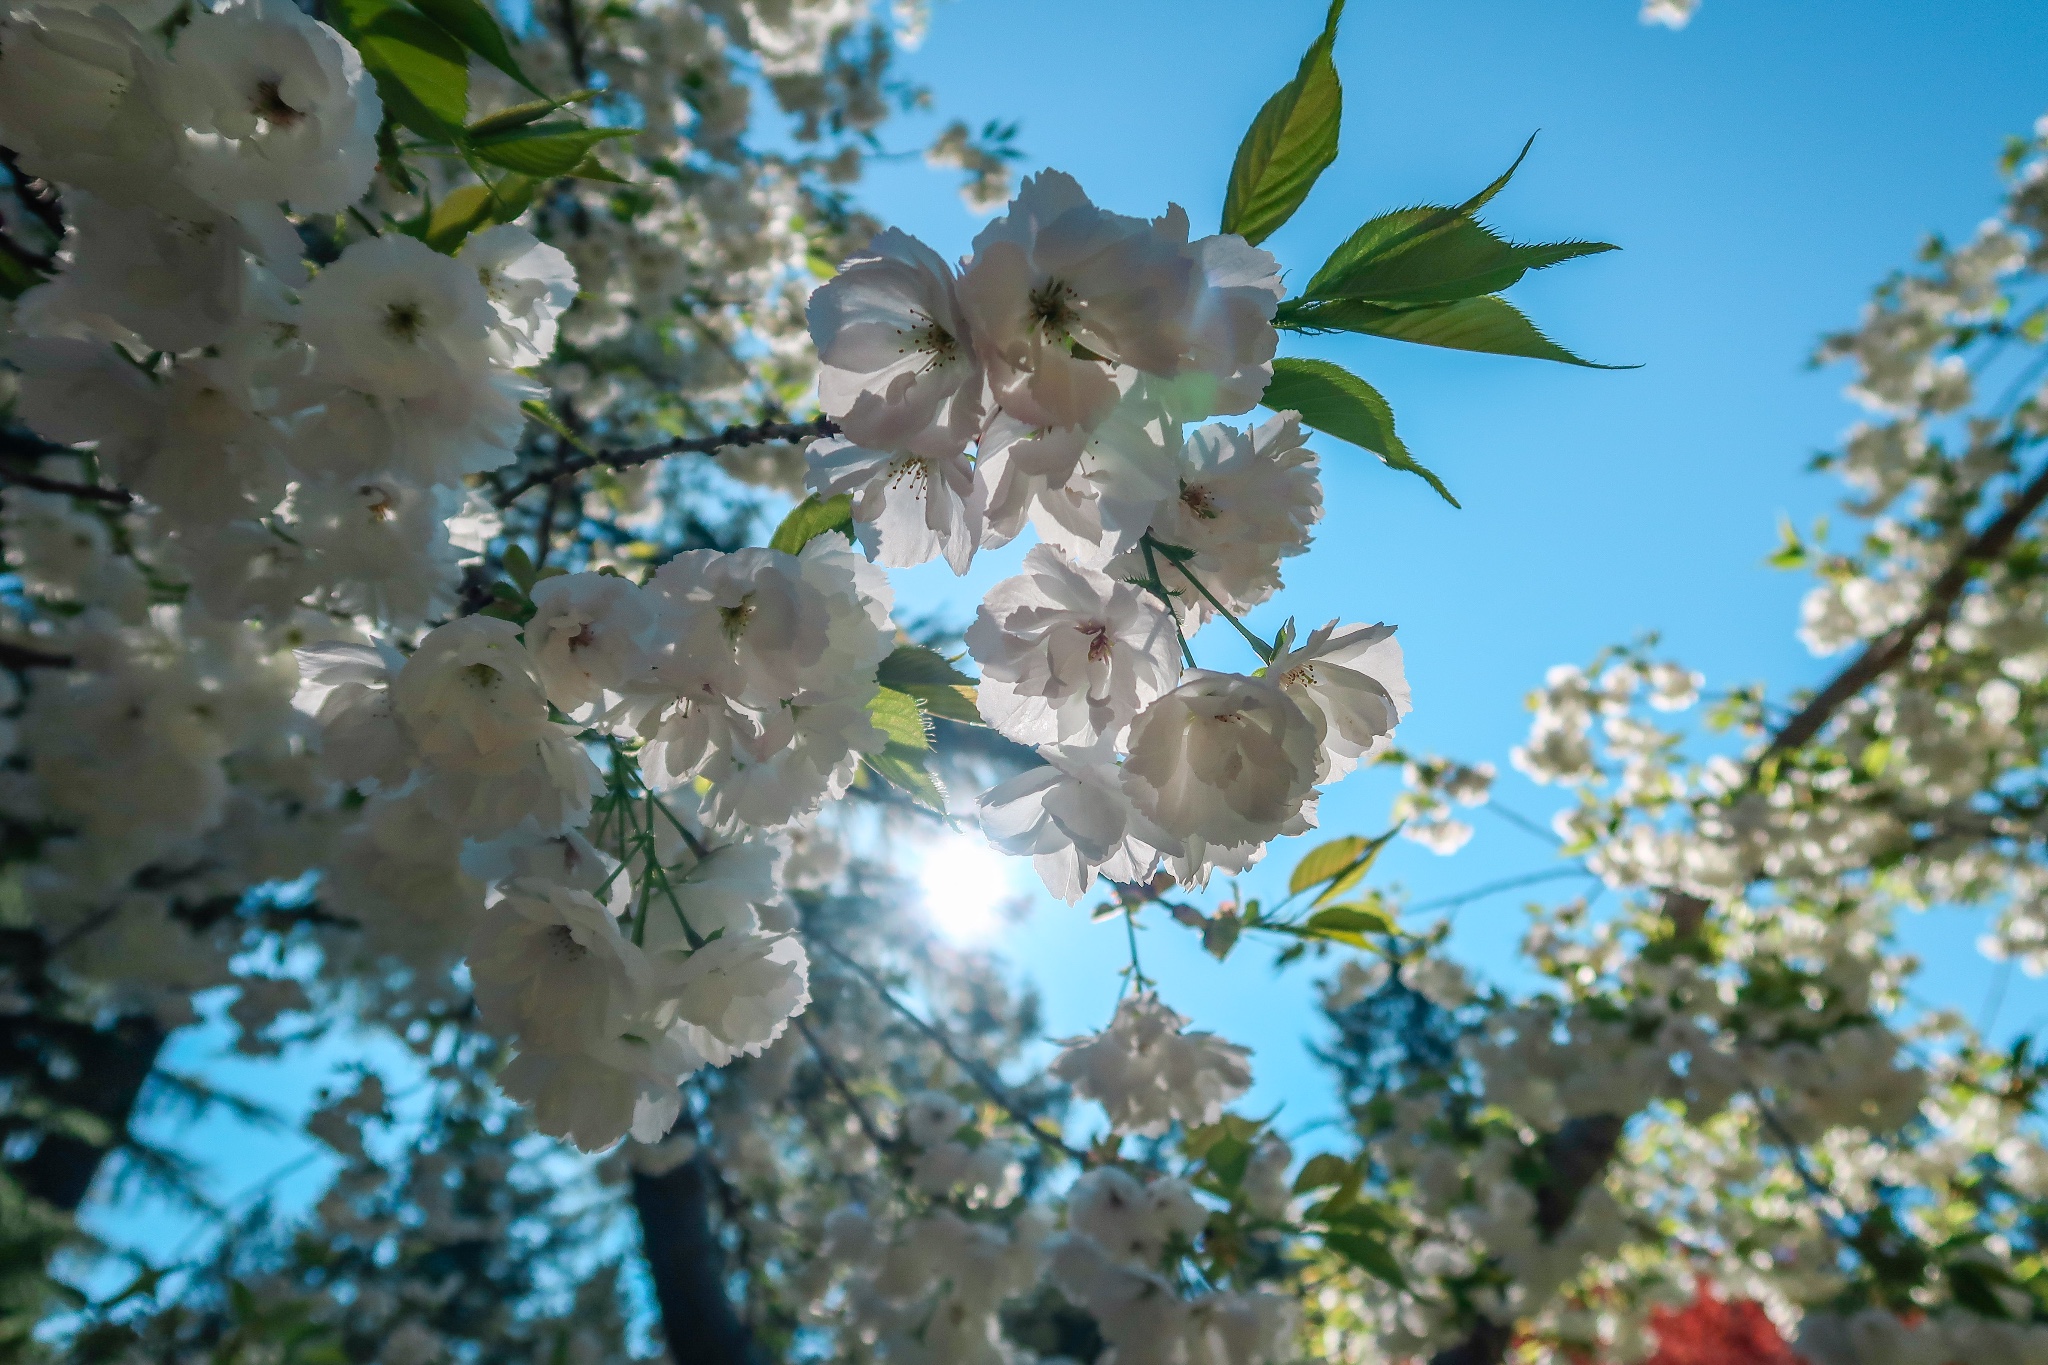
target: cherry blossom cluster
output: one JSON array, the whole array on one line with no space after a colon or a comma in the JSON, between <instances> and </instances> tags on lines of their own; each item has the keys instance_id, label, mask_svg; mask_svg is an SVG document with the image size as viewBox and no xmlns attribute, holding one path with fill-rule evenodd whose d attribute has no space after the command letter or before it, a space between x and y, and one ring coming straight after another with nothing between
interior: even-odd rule
<instances>
[{"instance_id":1,"label":"cherry blossom cluster","mask_svg":"<svg viewBox=\"0 0 2048 1365\"><path fill-rule=\"evenodd\" d=\"M1282 413L1254 428L1188 424L1253 408L1270 380L1280 286L1275 259L1229 234L1192 240L1180 208L1150 221L1098 209L1069 177L1049 171L1029 179L1008 211L983 230L959 270L904 233L886 232L812 298L822 406L843 434L811 448L809 484L819 498L846 495L860 544L882 564L907 567L941 557L962 573L980 548L1005 544L1031 525L1040 536L1020 575L991 589L967 638L983 676L978 703L987 722L1011 739L1037 747L1047 763L982 797L983 824L999 847L1030 858L1054 894L1076 901L1098 874L1135 883L1162 865L1186 882L1250 864L1271 839L1312 826L1316 788L1377 751L1409 706L1398 646L1386 626L1330 627L1256 647L1267 667L1255 676L1194 669L1187 640L1204 622L1258 606L1280 587L1280 560L1306 550L1322 490L1296 414Z\"/></svg>"}]
</instances>

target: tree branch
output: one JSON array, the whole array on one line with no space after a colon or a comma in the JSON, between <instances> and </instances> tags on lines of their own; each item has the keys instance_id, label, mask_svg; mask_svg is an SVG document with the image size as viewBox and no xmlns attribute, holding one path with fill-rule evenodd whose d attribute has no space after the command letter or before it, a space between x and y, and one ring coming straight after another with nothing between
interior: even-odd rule
<instances>
[{"instance_id":1,"label":"tree branch","mask_svg":"<svg viewBox=\"0 0 2048 1365\"><path fill-rule=\"evenodd\" d=\"M135 501L134 494L120 488L58 480L12 469L0 469L0 482L44 492L66 495L104 502L118 506L125 506Z\"/></svg>"},{"instance_id":2,"label":"tree branch","mask_svg":"<svg viewBox=\"0 0 2048 1365\"><path fill-rule=\"evenodd\" d=\"M726 1289L725 1251L712 1227L710 1209L712 1174L706 1154L701 1149L688 1160L660 1174L633 1173L632 1195L642 1234L643 1250L660 1309L667 1352L674 1365L755 1365L759 1358L750 1328L736 1310Z\"/></svg>"},{"instance_id":3,"label":"tree branch","mask_svg":"<svg viewBox=\"0 0 2048 1365\"><path fill-rule=\"evenodd\" d=\"M1929 588L1922 608L1909 621L1869 643L1861 654L1823 687L1796 715L1777 731L1752 766L1752 779L1768 760L1796 749L1815 737L1843 704L1909 656L1921 636L1931 627L1946 620L1981 564L2002 556L2027 520L2048 500L2048 465L2044 465L1995 520L1970 540Z\"/></svg>"},{"instance_id":4,"label":"tree branch","mask_svg":"<svg viewBox=\"0 0 2048 1365\"><path fill-rule=\"evenodd\" d=\"M732 425L711 436L680 438L644 447L579 453L528 474L496 499L496 507L505 508L529 490L602 465L612 468L627 468L683 453L712 454L726 447L813 439L836 435L839 429L828 418L820 417L804 422L765 422L749 425Z\"/></svg>"},{"instance_id":5,"label":"tree branch","mask_svg":"<svg viewBox=\"0 0 2048 1365\"><path fill-rule=\"evenodd\" d=\"M0 667L21 671L33 668L70 668L75 661L71 656L48 652L25 646L0 641Z\"/></svg>"}]
</instances>

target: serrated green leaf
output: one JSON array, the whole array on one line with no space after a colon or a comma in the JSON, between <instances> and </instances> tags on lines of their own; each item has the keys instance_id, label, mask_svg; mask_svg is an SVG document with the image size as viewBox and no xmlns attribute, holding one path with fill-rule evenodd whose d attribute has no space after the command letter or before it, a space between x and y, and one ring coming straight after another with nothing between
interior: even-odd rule
<instances>
[{"instance_id":1,"label":"serrated green leaf","mask_svg":"<svg viewBox=\"0 0 2048 1365\"><path fill-rule=\"evenodd\" d=\"M472 140L470 148L479 159L537 179L574 174L598 144L606 140L633 135L634 130L621 128L595 128L568 121L531 124Z\"/></svg>"},{"instance_id":2,"label":"serrated green leaf","mask_svg":"<svg viewBox=\"0 0 2048 1365\"><path fill-rule=\"evenodd\" d=\"M891 745L919 751L930 750L930 736L926 720L918 700L904 692L884 686L870 702L868 708L871 721L888 736Z\"/></svg>"},{"instance_id":3,"label":"serrated green leaf","mask_svg":"<svg viewBox=\"0 0 2048 1365\"><path fill-rule=\"evenodd\" d=\"M882 779L903 792L918 804L942 815L946 812L946 798L943 786L924 766L924 753L892 742L882 753L865 756L866 766Z\"/></svg>"},{"instance_id":4,"label":"serrated green leaf","mask_svg":"<svg viewBox=\"0 0 2048 1365\"><path fill-rule=\"evenodd\" d=\"M912 684L900 689L915 697L922 703L929 714L959 723L985 727L986 722L979 712L976 689L971 687L924 684Z\"/></svg>"},{"instance_id":5,"label":"serrated green leaf","mask_svg":"<svg viewBox=\"0 0 2048 1365\"><path fill-rule=\"evenodd\" d=\"M459 137L468 107L468 59L463 45L440 26L394 0L343 0L331 10L345 36L353 42L376 83L387 114L395 121L423 137L444 141Z\"/></svg>"},{"instance_id":6,"label":"serrated green leaf","mask_svg":"<svg viewBox=\"0 0 2048 1365\"><path fill-rule=\"evenodd\" d=\"M1439 478L1414 458L1396 433L1390 405L1372 386L1335 364L1326 361L1283 357L1274 361L1274 375L1261 402L1275 411L1292 410L1300 413L1303 424L1372 451L1391 467L1419 475L1453 507L1460 506Z\"/></svg>"},{"instance_id":7,"label":"serrated green leaf","mask_svg":"<svg viewBox=\"0 0 2048 1365\"><path fill-rule=\"evenodd\" d=\"M1617 249L1609 243L1575 241L1528 245L1509 242L1473 218L1455 215L1435 230L1390 250L1383 244L1427 218L1450 210L1425 207L1401 210L1367 223L1328 259L1302 292L1308 300L1355 299L1402 305L1437 303L1499 292L1519 281L1526 272Z\"/></svg>"},{"instance_id":8,"label":"serrated green leaf","mask_svg":"<svg viewBox=\"0 0 2048 1365\"><path fill-rule=\"evenodd\" d=\"M470 50L535 94L543 93L525 74L514 58L504 33L496 18L480 0L412 0L416 7Z\"/></svg>"},{"instance_id":9,"label":"serrated green leaf","mask_svg":"<svg viewBox=\"0 0 2048 1365\"><path fill-rule=\"evenodd\" d=\"M1326 842L1313 849L1298 862L1289 879L1289 894L1297 894L1343 873L1365 855L1371 844L1365 837L1353 835Z\"/></svg>"},{"instance_id":10,"label":"serrated green leaf","mask_svg":"<svg viewBox=\"0 0 2048 1365\"><path fill-rule=\"evenodd\" d=\"M769 541L770 548L793 554L799 553L811 541L828 532L839 531L852 538L851 496L846 493L821 501L815 495L808 497L787 515Z\"/></svg>"},{"instance_id":11,"label":"serrated green leaf","mask_svg":"<svg viewBox=\"0 0 2048 1365\"><path fill-rule=\"evenodd\" d=\"M977 680L963 673L942 655L928 647L911 644L899 645L877 668L877 679L883 686L900 688L915 684L960 685L973 685Z\"/></svg>"},{"instance_id":12,"label":"serrated green leaf","mask_svg":"<svg viewBox=\"0 0 2048 1365\"><path fill-rule=\"evenodd\" d=\"M1276 315L1276 324L1292 330L1313 331L1343 330L1425 345L1483 353L1541 359L1595 369L1631 369L1637 366L1603 364L1586 360L1549 339L1512 304L1494 295L1414 308L1391 308L1352 299L1305 303Z\"/></svg>"},{"instance_id":13,"label":"serrated green leaf","mask_svg":"<svg viewBox=\"0 0 2048 1365\"><path fill-rule=\"evenodd\" d=\"M1304 56L1293 79L1273 95L1260 110L1238 148L1229 179L1220 231L1235 233L1256 245L1285 223L1305 199L1318 178L1337 156L1343 94L1331 51L1345 0L1332 0L1323 30Z\"/></svg>"},{"instance_id":14,"label":"serrated green leaf","mask_svg":"<svg viewBox=\"0 0 2048 1365\"><path fill-rule=\"evenodd\" d=\"M557 98L545 97L496 111L471 123L466 130L471 138L485 136L532 124L557 112L563 108L594 98L602 92L596 88L585 88Z\"/></svg>"}]
</instances>

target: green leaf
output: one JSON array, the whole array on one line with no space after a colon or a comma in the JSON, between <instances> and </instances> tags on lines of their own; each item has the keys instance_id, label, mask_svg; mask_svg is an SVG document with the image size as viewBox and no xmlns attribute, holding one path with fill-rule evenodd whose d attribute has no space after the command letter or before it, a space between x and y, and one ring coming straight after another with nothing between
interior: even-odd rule
<instances>
[{"instance_id":1,"label":"green leaf","mask_svg":"<svg viewBox=\"0 0 2048 1365\"><path fill-rule=\"evenodd\" d=\"M1324 844L1315 849L1298 864L1290 880L1290 893L1298 893L1321 883L1328 882L1311 902L1311 908L1321 905L1344 893L1366 875L1378 855L1399 830L1397 826L1384 834L1370 839L1360 836L1351 836Z\"/></svg>"},{"instance_id":2,"label":"green leaf","mask_svg":"<svg viewBox=\"0 0 2048 1365\"><path fill-rule=\"evenodd\" d=\"M1350 869L1371 848L1371 842L1362 836L1348 836L1321 844L1302 858L1290 876L1289 894L1297 894L1340 875Z\"/></svg>"},{"instance_id":3,"label":"green leaf","mask_svg":"<svg viewBox=\"0 0 2048 1365\"><path fill-rule=\"evenodd\" d=\"M580 163L565 174L573 177L623 185L636 183L606 167L593 155L588 155Z\"/></svg>"},{"instance_id":4,"label":"green leaf","mask_svg":"<svg viewBox=\"0 0 2048 1365\"><path fill-rule=\"evenodd\" d=\"M1375 950L1375 946L1364 936L1369 933L1392 934L1399 932L1396 924L1375 895L1370 901L1325 907L1317 911L1298 927L1301 936L1327 940L1362 949Z\"/></svg>"},{"instance_id":5,"label":"green leaf","mask_svg":"<svg viewBox=\"0 0 2048 1365\"><path fill-rule=\"evenodd\" d=\"M1275 411L1292 410L1299 413L1304 424L1372 451L1391 467L1419 475L1453 507L1460 505L1437 476L1414 459L1396 433L1391 408L1377 390L1339 366L1326 361L1294 358L1275 359L1274 374L1261 402Z\"/></svg>"},{"instance_id":6,"label":"green leaf","mask_svg":"<svg viewBox=\"0 0 2048 1365\"><path fill-rule=\"evenodd\" d=\"M1415 308L1390 308L1362 301L1336 300L1283 310L1287 321L1275 323L1293 330L1316 331L1342 330L1451 349L1547 360L1596 369L1630 369L1636 366L1593 363L1554 343L1510 302L1493 295Z\"/></svg>"},{"instance_id":7,"label":"green leaf","mask_svg":"<svg viewBox=\"0 0 2048 1365\"><path fill-rule=\"evenodd\" d=\"M1342 105L1341 86L1331 51L1345 0L1332 0L1323 31L1306 52L1293 79L1266 101L1240 145L1230 174L1220 231L1237 234L1256 245L1289 220L1337 154Z\"/></svg>"},{"instance_id":8,"label":"green leaf","mask_svg":"<svg viewBox=\"0 0 2048 1365\"><path fill-rule=\"evenodd\" d=\"M1305 1164L1293 1183L1293 1193L1300 1194L1315 1189L1345 1184L1351 1179L1353 1172L1352 1163L1332 1153L1318 1153Z\"/></svg>"},{"instance_id":9,"label":"green leaf","mask_svg":"<svg viewBox=\"0 0 2048 1365\"><path fill-rule=\"evenodd\" d=\"M946 813L946 798L943 786L925 767L924 754L918 750L892 743L879 754L864 756L867 767L883 780L902 791L916 803L942 815Z\"/></svg>"},{"instance_id":10,"label":"green leaf","mask_svg":"<svg viewBox=\"0 0 2048 1365\"><path fill-rule=\"evenodd\" d=\"M920 751L930 750L930 736L923 712L917 699L909 694L884 686L867 706L871 721L888 736L891 746Z\"/></svg>"},{"instance_id":11,"label":"green leaf","mask_svg":"<svg viewBox=\"0 0 2048 1365\"><path fill-rule=\"evenodd\" d=\"M596 145L608 139L631 136L634 130L623 128L591 128L568 120L522 126L472 140L470 149L480 159L529 176L543 178L575 174Z\"/></svg>"},{"instance_id":12,"label":"green leaf","mask_svg":"<svg viewBox=\"0 0 2048 1365\"><path fill-rule=\"evenodd\" d=\"M523 547L515 543L508 546L502 558L506 573L523 592L530 594L535 581L535 569L530 557Z\"/></svg>"},{"instance_id":13,"label":"green leaf","mask_svg":"<svg viewBox=\"0 0 2048 1365\"><path fill-rule=\"evenodd\" d=\"M901 688L915 684L972 685L977 681L963 673L936 651L924 646L906 644L897 647L878 667L877 679L883 686Z\"/></svg>"},{"instance_id":14,"label":"green leaf","mask_svg":"<svg viewBox=\"0 0 2048 1365\"><path fill-rule=\"evenodd\" d=\"M1405 1274L1385 1242L1358 1227L1348 1224L1328 1229L1323 1236L1324 1245L1367 1273L1399 1288L1406 1288Z\"/></svg>"},{"instance_id":15,"label":"green leaf","mask_svg":"<svg viewBox=\"0 0 2048 1365\"><path fill-rule=\"evenodd\" d=\"M426 138L445 141L458 137L468 108L468 66L465 48L443 28L392 0L344 0L331 10L343 32L356 46L367 69L374 75L387 114L398 123Z\"/></svg>"},{"instance_id":16,"label":"green leaf","mask_svg":"<svg viewBox=\"0 0 2048 1365\"><path fill-rule=\"evenodd\" d=\"M481 184L470 184L454 189L436 206L424 227L423 240L436 251L452 256L470 233L493 218L492 210L494 199L491 187Z\"/></svg>"},{"instance_id":17,"label":"green leaf","mask_svg":"<svg viewBox=\"0 0 2048 1365\"><path fill-rule=\"evenodd\" d=\"M480 0L412 0L416 7L470 50L537 95L543 93L524 73L516 62L497 19Z\"/></svg>"},{"instance_id":18,"label":"green leaf","mask_svg":"<svg viewBox=\"0 0 2048 1365\"><path fill-rule=\"evenodd\" d=\"M1533 134L1508 170L1464 203L1453 207L1426 207L1397 211L1366 223L1336 250L1312 278L1310 288L1362 268L1382 256L1392 254L1463 219L1469 219L1507 184L1534 144Z\"/></svg>"},{"instance_id":19,"label":"green leaf","mask_svg":"<svg viewBox=\"0 0 2048 1365\"><path fill-rule=\"evenodd\" d=\"M788 514L775 531L769 542L770 548L792 554L799 553L809 542L826 533L838 531L852 538L851 496L847 494L840 494L821 502L815 495L808 497Z\"/></svg>"},{"instance_id":20,"label":"green leaf","mask_svg":"<svg viewBox=\"0 0 2048 1365\"><path fill-rule=\"evenodd\" d=\"M471 138L485 136L528 125L546 117L569 105L593 98L601 92L595 88L586 88L557 99L545 97L506 108L485 116L470 124L466 131Z\"/></svg>"},{"instance_id":21,"label":"green leaf","mask_svg":"<svg viewBox=\"0 0 2048 1365\"><path fill-rule=\"evenodd\" d=\"M1203 1158L1205 1167L1224 1191L1235 1191L1241 1184L1254 1148L1249 1140L1233 1135L1225 1135L1208 1147Z\"/></svg>"},{"instance_id":22,"label":"green leaf","mask_svg":"<svg viewBox=\"0 0 2048 1365\"><path fill-rule=\"evenodd\" d=\"M1616 249L1612 244L1577 241L1530 245L1511 243L1471 217L1454 217L1435 231L1388 251L1378 245L1439 210L1417 207L1386 215L1365 225L1321 267L1302 293L1305 300L1360 299L1393 304L1419 304L1444 302L1498 292L1518 282L1526 272Z\"/></svg>"}]
</instances>

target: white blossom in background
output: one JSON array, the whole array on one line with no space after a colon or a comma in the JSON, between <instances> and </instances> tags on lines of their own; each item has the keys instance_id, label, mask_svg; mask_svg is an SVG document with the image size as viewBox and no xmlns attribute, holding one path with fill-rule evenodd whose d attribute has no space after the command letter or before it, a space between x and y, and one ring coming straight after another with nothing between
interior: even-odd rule
<instances>
[{"instance_id":1,"label":"white blossom in background","mask_svg":"<svg viewBox=\"0 0 2048 1365\"><path fill-rule=\"evenodd\" d=\"M1216 1122L1225 1105L1244 1093L1251 1083L1248 1050L1207 1033L1186 1031L1188 1021L1147 991L1125 997L1108 1029L1091 1037L1067 1040L1049 1071L1072 1084L1080 1095L1103 1105L1113 1132L1143 1136L1163 1134L1173 1122L1196 1125Z\"/></svg>"}]
</instances>

